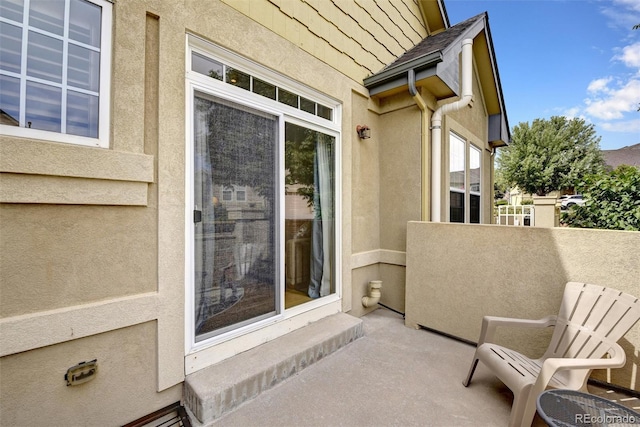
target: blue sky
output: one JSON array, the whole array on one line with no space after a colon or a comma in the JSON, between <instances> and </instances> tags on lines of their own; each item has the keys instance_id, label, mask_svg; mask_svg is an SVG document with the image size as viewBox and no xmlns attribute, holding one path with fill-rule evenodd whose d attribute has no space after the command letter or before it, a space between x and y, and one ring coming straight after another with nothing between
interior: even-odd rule
<instances>
[{"instance_id":1,"label":"blue sky","mask_svg":"<svg viewBox=\"0 0 640 427\"><path fill-rule=\"evenodd\" d=\"M637 110L640 103L640 29L632 30L633 25L640 24L640 0L444 0L451 26L487 10L510 127L539 118L548 118L555 115L584 118L588 123L593 123L599 136L601 150L614 149L640 143L640 114Z\"/></svg>"}]
</instances>

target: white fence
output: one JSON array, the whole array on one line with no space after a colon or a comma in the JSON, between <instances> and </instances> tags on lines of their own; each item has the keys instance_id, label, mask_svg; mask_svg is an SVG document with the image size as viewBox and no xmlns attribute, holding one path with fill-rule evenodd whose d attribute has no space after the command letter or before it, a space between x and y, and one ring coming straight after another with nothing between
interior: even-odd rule
<instances>
[{"instance_id":1,"label":"white fence","mask_svg":"<svg viewBox=\"0 0 640 427\"><path fill-rule=\"evenodd\" d=\"M497 207L497 211L496 224L502 225L523 226L535 226L535 207L532 205L501 205Z\"/></svg>"}]
</instances>

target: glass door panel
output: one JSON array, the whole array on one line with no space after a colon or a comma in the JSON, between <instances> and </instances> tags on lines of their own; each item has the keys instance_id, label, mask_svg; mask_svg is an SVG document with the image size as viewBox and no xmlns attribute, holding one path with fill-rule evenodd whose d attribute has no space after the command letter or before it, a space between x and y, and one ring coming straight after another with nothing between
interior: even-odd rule
<instances>
[{"instance_id":1,"label":"glass door panel","mask_svg":"<svg viewBox=\"0 0 640 427\"><path fill-rule=\"evenodd\" d=\"M194 106L194 199L195 333L197 341L276 315L279 307L279 293L277 197L278 117L196 92Z\"/></svg>"},{"instance_id":2,"label":"glass door panel","mask_svg":"<svg viewBox=\"0 0 640 427\"><path fill-rule=\"evenodd\" d=\"M286 284L285 301L285 308L289 308L311 300L335 293L335 282L333 277L335 253L335 173L335 137L292 123L285 123L285 280Z\"/></svg>"}]
</instances>

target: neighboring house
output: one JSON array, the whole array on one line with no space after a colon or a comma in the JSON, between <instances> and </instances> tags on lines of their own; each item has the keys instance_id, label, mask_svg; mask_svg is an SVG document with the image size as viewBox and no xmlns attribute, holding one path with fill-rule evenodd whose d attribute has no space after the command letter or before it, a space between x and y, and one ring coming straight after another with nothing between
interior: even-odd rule
<instances>
[{"instance_id":1,"label":"neighboring house","mask_svg":"<svg viewBox=\"0 0 640 427\"><path fill-rule=\"evenodd\" d=\"M407 221L422 220L488 223L492 221L494 152L510 138L487 14L451 26L441 0L407 0L390 2L294 0L144 1L68 0L59 2L3 1L0 7L1 42L0 207L0 380L2 425L116 425L128 422L182 398L185 376L336 312L361 316L372 309L360 305L369 280L383 280L383 303L403 312ZM63 376L75 363L98 359L95 380L68 388ZM362 140L355 131L360 124L369 126L372 137ZM291 271L291 260L303 259L302 271ZM297 292L295 304L284 297ZM285 289L285 273L293 281Z\"/></svg>"},{"instance_id":2,"label":"neighboring house","mask_svg":"<svg viewBox=\"0 0 640 427\"><path fill-rule=\"evenodd\" d=\"M526 196L519 187L515 186L514 188L510 188L506 193L506 197L509 202L510 205L521 205Z\"/></svg>"},{"instance_id":3,"label":"neighboring house","mask_svg":"<svg viewBox=\"0 0 640 427\"><path fill-rule=\"evenodd\" d=\"M621 165L626 165L640 167L640 143L614 150L602 150L605 162L606 165L612 169L614 169Z\"/></svg>"}]
</instances>

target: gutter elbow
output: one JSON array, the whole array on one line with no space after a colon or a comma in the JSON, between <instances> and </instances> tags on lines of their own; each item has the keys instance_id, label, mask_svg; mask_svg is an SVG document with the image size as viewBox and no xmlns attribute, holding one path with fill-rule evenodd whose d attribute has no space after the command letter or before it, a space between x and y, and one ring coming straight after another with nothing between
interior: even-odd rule
<instances>
[{"instance_id":1,"label":"gutter elbow","mask_svg":"<svg viewBox=\"0 0 640 427\"><path fill-rule=\"evenodd\" d=\"M416 86L415 74L415 70L411 68L408 72L408 88L411 96L414 97L416 96L418 92Z\"/></svg>"}]
</instances>

